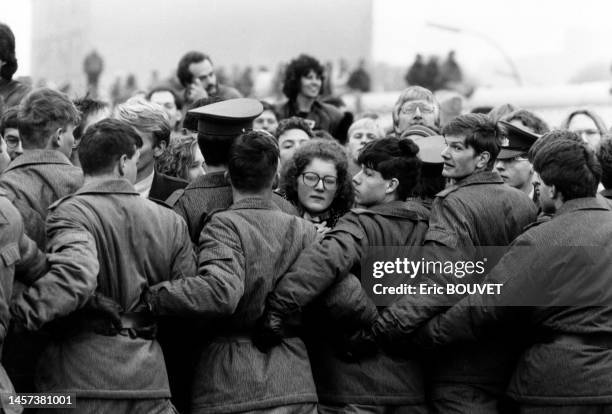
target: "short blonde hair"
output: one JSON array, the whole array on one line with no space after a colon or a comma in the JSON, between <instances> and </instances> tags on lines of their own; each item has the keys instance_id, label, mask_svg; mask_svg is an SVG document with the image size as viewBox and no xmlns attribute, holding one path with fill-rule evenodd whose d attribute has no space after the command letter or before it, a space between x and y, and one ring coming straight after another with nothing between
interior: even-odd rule
<instances>
[{"instance_id":1,"label":"short blonde hair","mask_svg":"<svg viewBox=\"0 0 612 414\"><path fill-rule=\"evenodd\" d=\"M433 105L434 106L435 120L435 125L438 129L440 126L440 107L439 103L432 92L425 88L418 86L410 86L402 91L395 104L392 113L394 129L397 129L399 121L399 115L402 107L405 102L417 100L424 100Z\"/></svg>"},{"instance_id":2,"label":"short blonde hair","mask_svg":"<svg viewBox=\"0 0 612 414\"><path fill-rule=\"evenodd\" d=\"M165 141L167 146L169 144L171 129L170 121L166 113L160 105L148 101L141 97L133 97L124 103L117 106L114 112L114 118L127 123L139 132L149 132L153 133L154 143L154 147L158 146L161 141Z\"/></svg>"},{"instance_id":3,"label":"short blonde hair","mask_svg":"<svg viewBox=\"0 0 612 414\"><path fill-rule=\"evenodd\" d=\"M378 139L384 137L384 131L377 121L371 118L363 118L356 121L349 127L347 135L349 139L353 132L358 129L366 129L371 131L375 133Z\"/></svg>"}]
</instances>

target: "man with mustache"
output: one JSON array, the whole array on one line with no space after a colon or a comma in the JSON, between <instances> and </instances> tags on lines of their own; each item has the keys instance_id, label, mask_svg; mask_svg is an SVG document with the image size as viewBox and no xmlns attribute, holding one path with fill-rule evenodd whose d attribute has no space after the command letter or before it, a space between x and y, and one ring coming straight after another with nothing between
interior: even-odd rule
<instances>
[{"instance_id":1,"label":"man with mustache","mask_svg":"<svg viewBox=\"0 0 612 414\"><path fill-rule=\"evenodd\" d=\"M178 79L185 88L184 94L185 100L189 105L199 99L210 97L217 97L223 100L243 97L236 89L218 83L211 58L209 56L197 51L191 51L184 55L179 62L177 72Z\"/></svg>"}]
</instances>

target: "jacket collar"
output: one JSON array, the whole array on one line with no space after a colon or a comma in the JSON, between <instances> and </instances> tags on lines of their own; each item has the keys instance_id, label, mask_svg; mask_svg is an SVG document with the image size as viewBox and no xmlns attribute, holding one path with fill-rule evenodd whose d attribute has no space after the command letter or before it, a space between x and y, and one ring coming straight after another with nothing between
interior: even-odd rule
<instances>
[{"instance_id":1,"label":"jacket collar","mask_svg":"<svg viewBox=\"0 0 612 414\"><path fill-rule=\"evenodd\" d=\"M597 210L610 211L610 207L605 204L605 200L601 200L595 197L586 197L584 198L573 199L566 202L557 210L555 216L559 216L565 214L581 210Z\"/></svg>"},{"instance_id":2,"label":"jacket collar","mask_svg":"<svg viewBox=\"0 0 612 414\"><path fill-rule=\"evenodd\" d=\"M34 150L27 150L10 163L9 167L4 171L8 171L29 165L44 164L53 164L72 165L67 157L62 153L56 150L42 149L38 149Z\"/></svg>"},{"instance_id":3,"label":"jacket collar","mask_svg":"<svg viewBox=\"0 0 612 414\"><path fill-rule=\"evenodd\" d=\"M232 204L229 209L231 210L252 209L281 210L270 200L266 200L262 198L258 197L249 197L238 201Z\"/></svg>"},{"instance_id":4,"label":"jacket collar","mask_svg":"<svg viewBox=\"0 0 612 414\"><path fill-rule=\"evenodd\" d=\"M607 198L612 198L612 188L610 189L606 189L602 190L599 194L604 197Z\"/></svg>"},{"instance_id":5,"label":"jacket collar","mask_svg":"<svg viewBox=\"0 0 612 414\"><path fill-rule=\"evenodd\" d=\"M492 171L481 171L470 175L460 180L455 183L456 186L461 187L470 185L489 184L504 184L503 180L498 172Z\"/></svg>"},{"instance_id":6,"label":"jacket collar","mask_svg":"<svg viewBox=\"0 0 612 414\"><path fill-rule=\"evenodd\" d=\"M421 202L413 200L403 201L398 200L387 203L376 205L365 210L384 216L415 219L415 213L417 217L428 221L429 215L427 209Z\"/></svg>"},{"instance_id":7,"label":"jacket collar","mask_svg":"<svg viewBox=\"0 0 612 414\"><path fill-rule=\"evenodd\" d=\"M212 173L208 173L204 175L197 178L188 185L185 189L200 188L228 187L231 186L225 177L225 172L214 172Z\"/></svg>"},{"instance_id":8,"label":"jacket collar","mask_svg":"<svg viewBox=\"0 0 612 414\"><path fill-rule=\"evenodd\" d=\"M87 183L80 188L75 194L126 194L139 196L139 193L135 190L133 185L126 179L120 178L108 178L110 179L97 180Z\"/></svg>"}]
</instances>

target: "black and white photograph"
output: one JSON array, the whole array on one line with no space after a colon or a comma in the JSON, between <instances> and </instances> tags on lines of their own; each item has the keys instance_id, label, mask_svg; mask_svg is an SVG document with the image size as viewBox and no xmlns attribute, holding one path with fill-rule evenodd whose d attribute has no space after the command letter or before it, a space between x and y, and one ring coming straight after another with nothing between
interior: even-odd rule
<instances>
[{"instance_id":1,"label":"black and white photograph","mask_svg":"<svg viewBox=\"0 0 612 414\"><path fill-rule=\"evenodd\" d=\"M0 414L612 414L612 47L612 5L602 0L429 0L0 0Z\"/></svg>"}]
</instances>

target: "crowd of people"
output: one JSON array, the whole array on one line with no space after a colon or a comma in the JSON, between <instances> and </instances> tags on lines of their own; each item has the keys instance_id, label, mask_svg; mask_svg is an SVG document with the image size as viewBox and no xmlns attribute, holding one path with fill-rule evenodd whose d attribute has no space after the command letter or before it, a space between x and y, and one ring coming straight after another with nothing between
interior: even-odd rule
<instances>
[{"instance_id":1,"label":"crowd of people","mask_svg":"<svg viewBox=\"0 0 612 414\"><path fill-rule=\"evenodd\" d=\"M182 91L162 85L115 106L87 97L74 101L48 87L30 90L11 78L17 67L11 30L0 24L0 91L0 321L2 410L21 413L22 407L7 400L6 395L40 393L75 394L76 407L54 408L54 412L105 413L606 413L612 411L612 142L602 121L589 111L573 112L566 123L553 130L535 113L509 104L443 119L433 92L415 84L401 92L392 112L393 128L382 128L375 113L352 113L320 98L327 72L315 57L301 54L288 64L283 84L284 102L277 106L242 96L237 90L217 81L212 57L198 51L185 54L176 67ZM424 293L399 295L387 306L377 306L365 286L365 260L376 246L444 247L445 260L471 260L489 246L507 247L506 253L479 282L503 284L500 294L433 295ZM454 279L437 273L432 281L454 283Z\"/></svg>"}]
</instances>

